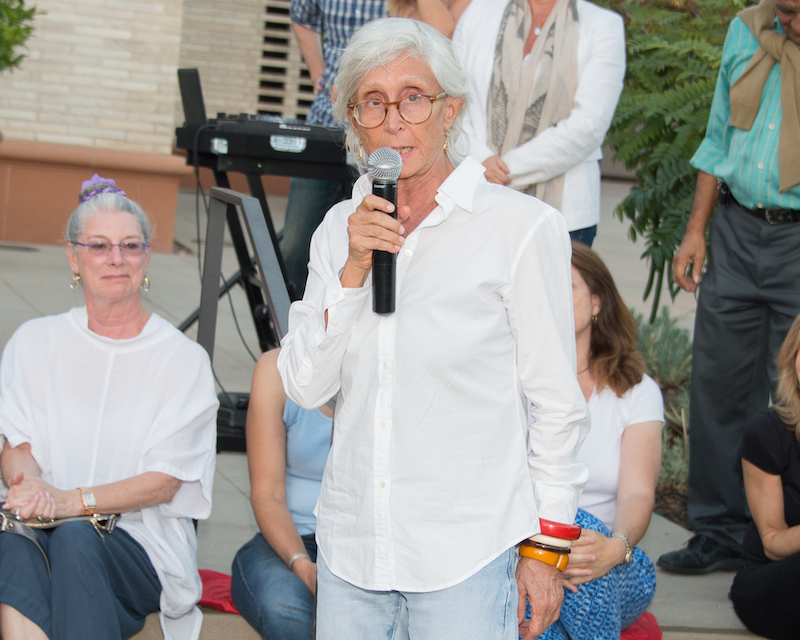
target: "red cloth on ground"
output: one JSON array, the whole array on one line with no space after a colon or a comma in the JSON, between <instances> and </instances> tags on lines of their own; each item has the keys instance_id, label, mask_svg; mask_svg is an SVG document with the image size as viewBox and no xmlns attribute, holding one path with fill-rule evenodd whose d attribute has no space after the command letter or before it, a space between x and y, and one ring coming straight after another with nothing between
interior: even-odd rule
<instances>
[{"instance_id":1,"label":"red cloth on ground","mask_svg":"<svg viewBox=\"0 0 800 640\"><path fill-rule=\"evenodd\" d=\"M662 640L663 634L659 627L655 616L649 612L645 612L640 618L621 632L621 640Z\"/></svg>"},{"instance_id":2,"label":"red cloth on ground","mask_svg":"<svg viewBox=\"0 0 800 640\"><path fill-rule=\"evenodd\" d=\"M200 569L199 572L203 586L202 595L198 605L211 608L225 612L237 614L239 613L233 601L231 593L231 575L226 574L211 570L204 569Z\"/></svg>"}]
</instances>

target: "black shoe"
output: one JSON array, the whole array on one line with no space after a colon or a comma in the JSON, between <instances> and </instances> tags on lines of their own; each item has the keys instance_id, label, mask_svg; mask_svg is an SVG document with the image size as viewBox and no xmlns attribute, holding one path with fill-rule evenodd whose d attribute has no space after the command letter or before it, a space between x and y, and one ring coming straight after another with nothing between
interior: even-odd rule
<instances>
[{"instance_id":1,"label":"black shoe","mask_svg":"<svg viewBox=\"0 0 800 640\"><path fill-rule=\"evenodd\" d=\"M685 548L661 555L656 565L667 571L684 574L706 574L716 570L735 571L741 566L741 555L739 551L727 548L709 537L702 534L697 534L690 539Z\"/></svg>"}]
</instances>

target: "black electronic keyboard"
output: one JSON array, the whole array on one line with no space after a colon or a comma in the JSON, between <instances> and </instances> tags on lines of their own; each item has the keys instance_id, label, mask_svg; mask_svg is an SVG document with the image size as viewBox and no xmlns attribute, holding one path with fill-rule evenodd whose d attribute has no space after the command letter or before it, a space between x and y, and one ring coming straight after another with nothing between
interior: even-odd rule
<instances>
[{"instance_id":1,"label":"black electronic keyboard","mask_svg":"<svg viewBox=\"0 0 800 640\"><path fill-rule=\"evenodd\" d=\"M347 181L354 178L347 164L344 146L344 132L340 129L305 124L301 121L245 114L233 116L218 114L217 118L202 124L186 124L176 129L176 147L187 151L187 164L208 167L220 172L234 171L249 175L276 175Z\"/></svg>"}]
</instances>

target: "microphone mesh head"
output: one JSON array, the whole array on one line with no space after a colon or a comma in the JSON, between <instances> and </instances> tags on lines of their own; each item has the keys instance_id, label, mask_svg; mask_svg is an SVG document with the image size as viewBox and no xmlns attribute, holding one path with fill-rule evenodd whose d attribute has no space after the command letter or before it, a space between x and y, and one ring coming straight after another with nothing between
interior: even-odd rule
<instances>
[{"instance_id":1,"label":"microphone mesh head","mask_svg":"<svg viewBox=\"0 0 800 640\"><path fill-rule=\"evenodd\" d=\"M397 180L402 170L402 159L399 153L394 149L387 147L382 147L371 153L368 159L368 170L373 179L382 180Z\"/></svg>"}]
</instances>

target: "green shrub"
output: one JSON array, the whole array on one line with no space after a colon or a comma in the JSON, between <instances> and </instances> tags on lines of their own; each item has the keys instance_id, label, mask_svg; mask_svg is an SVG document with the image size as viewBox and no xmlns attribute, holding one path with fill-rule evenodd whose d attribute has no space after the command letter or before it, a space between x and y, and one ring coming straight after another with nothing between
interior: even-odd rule
<instances>
[{"instance_id":1,"label":"green shrub","mask_svg":"<svg viewBox=\"0 0 800 640\"><path fill-rule=\"evenodd\" d=\"M649 264L649 275L644 293L644 300L654 291L650 319L654 319L658 310L664 277L671 269L671 260L683 236L693 196L697 172L688 163L704 136L720 63L723 43L730 20L748 3L744 0L598 0L598 4L618 12L625 18L628 61L624 89L606 140L616 160L635 172L637 184L616 210L617 217L631 221L629 235L634 242L639 235L646 240L646 248L642 256ZM668 277L668 286L673 299L678 291L677 286Z\"/></svg>"},{"instance_id":2,"label":"green shrub","mask_svg":"<svg viewBox=\"0 0 800 640\"><path fill-rule=\"evenodd\" d=\"M6 69L12 69L19 66L24 56L18 50L31 35L33 28L32 21L37 12L35 7L26 8L23 0L0 0L0 72Z\"/></svg>"},{"instance_id":3,"label":"green shrub","mask_svg":"<svg viewBox=\"0 0 800 640\"><path fill-rule=\"evenodd\" d=\"M666 421L662 431L662 462L657 487L657 495L670 492L686 493L688 481L689 445L688 436L689 406L689 393L688 388L683 388L679 392L671 406L665 406L665 415ZM680 432L676 434L677 430L674 425L679 425Z\"/></svg>"},{"instance_id":4,"label":"green shrub","mask_svg":"<svg viewBox=\"0 0 800 640\"><path fill-rule=\"evenodd\" d=\"M634 313L638 324L638 343L644 360L645 370L656 382L664 393L676 391L687 386L691 375L691 353L692 345L688 330L677 325L681 318L670 317L669 309L665 304L660 315L650 322L644 322L642 314Z\"/></svg>"},{"instance_id":5,"label":"green shrub","mask_svg":"<svg viewBox=\"0 0 800 640\"><path fill-rule=\"evenodd\" d=\"M657 488L657 495L674 492L685 494L688 481L689 384L691 372L691 341L688 329L678 326L679 318L670 317L668 306L663 306L660 314L650 323L644 322L641 314L634 313L638 324L638 343L644 360L646 373L651 376L661 389L664 398L665 422L662 432L662 461Z\"/></svg>"}]
</instances>

